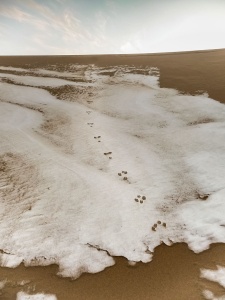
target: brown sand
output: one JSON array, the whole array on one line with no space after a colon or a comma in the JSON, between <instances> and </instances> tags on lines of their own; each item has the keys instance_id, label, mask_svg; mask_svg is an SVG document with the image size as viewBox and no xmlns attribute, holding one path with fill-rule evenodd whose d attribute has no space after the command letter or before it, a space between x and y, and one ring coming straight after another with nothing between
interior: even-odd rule
<instances>
[{"instance_id":1,"label":"brown sand","mask_svg":"<svg viewBox=\"0 0 225 300\"><path fill-rule=\"evenodd\" d=\"M32 282L28 286L36 286L35 291L57 294L58 300L87 300L91 299L96 300L107 299L111 300L130 299L147 300L145 299L158 300L199 300L204 299L202 296L202 290L207 288L214 291L217 296L224 295L224 289L217 284L199 278L200 268L215 268L216 264L225 265L225 245L219 244L212 245L211 249L199 254L195 254L184 244L176 244L170 247L163 245L156 248L153 261L147 264L140 263L133 267L129 266L124 258L116 258L116 266L108 268L104 271L97 274L84 274L79 279L74 281L56 276L57 269L57 265L46 267L27 267L21 266L15 269L1 268L0 273L1 278L6 278L15 282L23 280L29 280ZM2 299L7 300L16 299L16 293L22 289L16 285L10 284L3 291Z\"/></svg>"},{"instance_id":2,"label":"brown sand","mask_svg":"<svg viewBox=\"0 0 225 300\"><path fill-rule=\"evenodd\" d=\"M217 50L201 51L158 54L126 55L99 55L77 56L0 56L0 66L9 66L26 68L33 67L41 67L50 64L56 64L63 69L63 65L68 63L91 64L95 64L100 66L115 65L126 65L159 67L160 71L160 83L161 87L175 88L181 91L189 93L194 93L198 90L203 90L208 91L210 97L224 103L225 101L225 49Z\"/></svg>"},{"instance_id":3,"label":"brown sand","mask_svg":"<svg viewBox=\"0 0 225 300\"><path fill-rule=\"evenodd\" d=\"M217 265L225 266L225 245L219 244L212 245L210 249L199 254L195 254L184 244L176 244L170 247L163 245L156 248L152 262L147 264L139 264L134 267L129 267L125 258L116 258L116 265L98 274L85 274L75 281L56 277L57 266L41 267L27 267L21 266L15 269L0 268L0 280L7 279L11 282L3 290L0 299L8 300L16 299L16 293L22 289L26 291L28 287L36 287L35 292L55 293L59 300L69 300L76 299L80 300L103 299L167 300L202 300L202 289L208 289L212 291L218 296L225 294L225 290L219 285L200 278L200 268L210 268L215 269ZM26 68L46 66L48 64L57 64L63 69L63 64L74 63L85 64L94 63L100 66L127 64L126 65L159 67L160 71L160 86L174 88L187 93L195 94L199 90L207 91L210 97L221 102L225 103L225 50L216 50L214 51L204 51L147 55L122 55L82 56L58 56L0 57L0 66L9 66ZM30 280L30 283L22 288L14 283L23 280Z\"/></svg>"}]
</instances>

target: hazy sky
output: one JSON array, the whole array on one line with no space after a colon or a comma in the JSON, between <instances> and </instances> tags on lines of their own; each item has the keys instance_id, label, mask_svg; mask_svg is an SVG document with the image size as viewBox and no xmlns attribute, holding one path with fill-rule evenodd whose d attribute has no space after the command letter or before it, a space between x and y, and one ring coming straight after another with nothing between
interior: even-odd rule
<instances>
[{"instance_id":1,"label":"hazy sky","mask_svg":"<svg viewBox=\"0 0 225 300\"><path fill-rule=\"evenodd\" d=\"M225 0L0 0L0 55L45 54L84 54L121 53L160 52L204 49L225 48Z\"/></svg>"}]
</instances>

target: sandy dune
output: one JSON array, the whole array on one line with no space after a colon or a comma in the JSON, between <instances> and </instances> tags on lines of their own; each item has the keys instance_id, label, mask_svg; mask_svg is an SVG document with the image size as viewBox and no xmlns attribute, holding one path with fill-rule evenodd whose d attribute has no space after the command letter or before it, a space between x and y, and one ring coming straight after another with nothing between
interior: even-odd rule
<instances>
[{"instance_id":1,"label":"sandy dune","mask_svg":"<svg viewBox=\"0 0 225 300\"><path fill-rule=\"evenodd\" d=\"M119 297L107 282L101 294L90 289L84 292L81 288L84 284L93 284L88 274L74 282L74 287L67 289L65 279L54 279L48 288L36 286L34 278L21 285L16 272L21 272L21 280L25 280L22 274L27 273L21 266L13 272L4 268L1 274L13 274L2 278L2 293L6 300L20 291L55 294L58 299L73 299L77 289L80 299L97 299L106 297L113 299L182 299L216 299L213 294L224 295L222 288L218 288L200 278L202 272L206 278L220 283L223 275L223 260L218 254L225 246L218 244L213 252L220 267L216 275L206 269L212 267L209 255L197 256L201 263L197 267L190 266L196 254L208 249L212 243L225 243L224 203L225 187L224 183L225 173L225 106L210 98L219 91L207 88L200 74L196 77L206 57L217 62L225 57L223 51L188 54L152 56L87 57L85 62L83 57L38 58L0 58L0 141L0 171L1 223L0 232L1 266L15 268L23 262L26 266L44 266L55 264L59 265L59 270L49 267L52 272L64 277L78 278L84 272L95 273L113 265L116 257L124 256L129 262L129 269L120 262L112 269L121 268L128 278L138 276L143 285L143 289L128 281L124 286L132 284L131 290L123 289L117 279L116 286L121 293ZM169 63L173 65L174 74L182 73L181 61L187 64L179 81L175 75L167 83L164 68L170 73ZM154 270L149 277L155 283L148 288L143 277L149 264ZM178 265L172 253L181 255L180 266L187 266L186 274ZM184 244L155 248L162 244L170 245L185 242L193 252L189 252ZM93 278L109 273L109 279L114 277L110 268ZM161 251L162 262L157 261L157 251ZM138 262L152 261L141 268ZM107 279L101 278L97 283L104 285ZM153 278L159 282L164 281L162 290ZM191 65L199 57L203 59L196 65ZM187 74L194 77L187 83ZM217 98L222 102L223 93ZM195 96L186 95L187 90ZM184 264L189 256L189 264ZM171 286L171 278L176 278ZM189 67L185 55L189 58ZM59 280L65 283L63 288Z\"/></svg>"}]
</instances>

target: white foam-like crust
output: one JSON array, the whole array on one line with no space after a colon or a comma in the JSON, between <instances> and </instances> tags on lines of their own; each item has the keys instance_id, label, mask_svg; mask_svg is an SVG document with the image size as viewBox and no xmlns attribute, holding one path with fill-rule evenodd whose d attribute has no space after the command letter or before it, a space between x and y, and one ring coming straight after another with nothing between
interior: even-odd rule
<instances>
[{"instance_id":1,"label":"white foam-like crust","mask_svg":"<svg viewBox=\"0 0 225 300\"><path fill-rule=\"evenodd\" d=\"M216 282L221 285L221 286L225 288L225 268L220 266L217 266L217 270L203 269L201 269L201 276L202 278L206 278L208 280Z\"/></svg>"},{"instance_id":2,"label":"white foam-like crust","mask_svg":"<svg viewBox=\"0 0 225 300\"><path fill-rule=\"evenodd\" d=\"M102 76L98 67L90 66L84 75L95 82L96 95L92 96L92 103L88 104L85 98L77 101L76 97L70 102L58 100L43 89L21 86L0 82L1 93L0 98L0 158L8 167L0 179L0 248L3 252L0 256L2 266L17 267L22 261L26 265L46 265L57 263L60 268L59 275L77 277L83 272L98 272L114 264L113 256L124 256L133 264L138 261L147 262L151 260L153 249L161 243L186 242L193 251L198 252L206 250L212 242L225 242L225 222L223 218L225 190L225 106L203 95L197 96L180 95L176 90L159 88L157 76L129 74L128 67L118 67L115 76ZM128 181L122 179L117 173L123 170L127 171ZM56 125L45 131L46 120L51 120ZM142 204L135 201L136 195L147 196ZM111 160L103 152L113 152ZM99 144L93 136L102 136ZM200 199L207 194L211 195L206 200ZM152 227L159 221L156 230ZM41 107L43 112L34 110ZM89 126L90 121L94 123L93 127ZM23 81L27 80L25 75Z\"/></svg>"},{"instance_id":3,"label":"white foam-like crust","mask_svg":"<svg viewBox=\"0 0 225 300\"><path fill-rule=\"evenodd\" d=\"M204 290L203 293L204 298L207 300L225 300L225 294L224 296L216 297L213 292L212 292L208 290Z\"/></svg>"},{"instance_id":4,"label":"white foam-like crust","mask_svg":"<svg viewBox=\"0 0 225 300\"><path fill-rule=\"evenodd\" d=\"M82 67L81 65L81 71L79 67L80 66L75 66L75 70L72 72L61 72L53 70L49 70L39 69L34 70L35 73L40 74L51 76L65 77L70 78L70 77L72 78L76 78L80 76L82 76L83 72Z\"/></svg>"},{"instance_id":5,"label":"white foam-like crust","mask_svg":"<svg viewBox=\"0 0 225 300\"><path fill-rule=\"evenodd\" d=\"M35 74L40 74L56 77L66 77L77 78L77 75L82 76L83 73L86 68L86 66L82 65L73 65L71 66L72 70L69 72L60 72L55 70L41 69L32 69L18 68L7 66L8 67L0 66L0 71L13 71L27 73L27 72L31 72Z\"/></svg>"},{"instance_id":6,"label":"white foam-like crust","mask_svg":"<svg viewBox=\"0 0 225 300\"><path fill-rule=\"evenodd\" d=\"M5 67L6 66L0 66L0 70L9 71L25 72L29 71L28 70L24 68L19 68L15 67L17 68L9 66Z\"/></svg>"},{"instance_id":7,"label":"white foam-like crust","mask_svg":"<svg viewBox=\"0 0 225 300\"><path fill-rule=\"evenodd\" d=\"M41 293L36 294L32 295L28 294L24 292L19 292L18 291L16 300L57 300L56 296L54 295L49 295Z\"/></svg>"},{"instance_id":8,"label":"white foam-like crust","mask_svg":"<svg viewBox=\"0 0 225 300\"><path fill-rule=\"evenodd\" d=\"M82 83L76 82L74 82L67 80L56 78L47 77L43 77L27 76L10 74L4 73L0 73L0 81L2 77L3 78L4 78L12 80L14 83L26 85L31 86L36 86L49 87L47 86L54 87L67 85L78 86L90 86L93 84L89 83L88 84L81 82Z\"/></svg>"}]
</instances>

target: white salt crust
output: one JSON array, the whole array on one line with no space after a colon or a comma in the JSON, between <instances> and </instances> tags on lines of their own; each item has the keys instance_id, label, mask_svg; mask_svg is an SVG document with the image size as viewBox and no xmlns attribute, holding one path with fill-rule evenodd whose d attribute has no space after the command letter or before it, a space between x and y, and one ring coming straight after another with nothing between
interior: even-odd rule
<instances>
[{"instance_id":1,"label":"white salt crust","mask_svg":"<svg viewBox=\"0 0 225 300\"><path fill-rule=\"evenodd\" d=\"M46 78L4 74L4 77L13 78L14 85L0 81L0 224L0 266L15 267L22 263L26 265L48 265L54 263L59 265L61 276L77 277L84 272L98 272L114 264L113 256L124 256L133 264L138 261L147 262L152 259L154 248L162 243L186 242L192 251L199 252L208 248L211 243L225 242L225 222L223 213L225 209L225 106L203 95L194 96L180 95L177 90L159 88L157 76L136 74L128 67L114 67L106 71L115 72L113 76L102 75L103 70L94 66L89 66L85 72L84 79L92 81L93 94L67 94L65 100L58 100L40 86L50 85L56 87L68 83L52 77L48 83ZM15 85L17 83L30 84L38 88Z\"/></svg>"},{"instance_id":2,"label":"white salt crust","mask_svg":"<svg viewBox=\"0 0 225 300\"><path fill-rule=\"evenodd\" d=\"M54 295L49 295L41 293L36 294L32 295L28 294L24 292L19 292L18 291L16 300L57 300L56 296Z\"/></svg>"}]
</instances>

